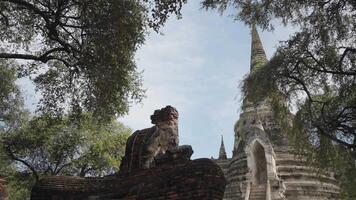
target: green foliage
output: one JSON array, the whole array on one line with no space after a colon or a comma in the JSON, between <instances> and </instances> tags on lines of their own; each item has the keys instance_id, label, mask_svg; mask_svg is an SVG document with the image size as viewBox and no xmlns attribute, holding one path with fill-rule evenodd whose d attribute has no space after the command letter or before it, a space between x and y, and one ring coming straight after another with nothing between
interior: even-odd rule
<instances>
[{"instance_id":1,"label":"green foliage","mask_svg":"<svg viewBox=\"0 0 356 200\"><path fill-rule=\"evenodd\" d=\"M69 118L55 119L48 116L35 117L31 119L27 125L17 131L8 133L2 136L5 151L9 158L24 168L26 173L32 173L37 179L41 176L46 175L56 175L60 174L86 176L100 176L112 173L118 170L121 158L124 152L125 142L131 131L126 127L114 120L105 125L98 124L90 115L85 115L79 124Z\"/></svg>"},{"instance_id":2,"label":"green foliage","mask_svg":"<svg viewBox=\"0 0 356 200\"><path fill-rule=\"evenodd\" d=\"M126 140L132 130L112 118L127 113L130 102L141 101L144 95L141 80L141 75L137 72L134 58L136 50L142 45L149 30L159 31L171 14L181 17L180 11L186 0L159 1L149 0L118 1L114 0L87 0L79 1L73 0L53 1L41 0L37 1L27 0L2 0L0 4L0 152L0 166L1 174L6 176L9 199L29 199L30 189L41 176L53 175L102 176L118 171ZM23 101L18 88L15 83L16 79L26 77L32 80L41 96L36 115L32 117L23 107Z\"/></svg>"},{"instance_id":3,"label":"green foliage","mask_svg":"<svg viewBox=\"0 0 356 200\"><path fill-rule=\"evenodd\" d=\"M34 178L26 174L21 174L14 172L12 174L8 174L6 178L6 187L8 195L8 199L11 200L28 200L30 199L31 191L32 188L35 183L35 182Z\"/></svg>"},{"instance_id":4,"label":"green foliage","mask_svg":"<svg viewBox=\"0 0 356 200\"><path fill-rule=\"evenodd\" d=\"M1 95L0 108L0 171L0 175L6 179L6 187L8 195L8 200L18 200L29 199L30 194L30 190L33 184L33 179L27 174L18 173L16 170L16 167L13 162L3 150L3 140L2 136L9 133L20 129L24 120L28 115L26 111L23 110L22 105L22 99L18 88L15 83L16 78L15 74L15 70L9 64L5 62L1 62L0 67L0 75L1 79L0 90Z\"/></svg>"},{"instance_id":5,"label":"green foliage","mask_svg":"<svg viewBox=\"0 0 356 200\"><path fill-rule=\"evenodd\" d=\"M291 23L289 24L299 25L303 28L312 28L326 31L330 31L345 36L351 33L347 31L354 30L354 20L356 3L352 0L322 0L318 1L308 0L303 1L291 0L277 0L273 1L265 0L202 0L201 6L206 9L215 9L222 13L232 8L235 12L234 16L236 20L242 21L248 24L256 23L265 29L273 29L274 27L272 23L277 19L282 21L285 24Z\"/></svg>"},{"instance_id":6,"label":"green foliage","mask_svg":"<svg viewBox=\"0 0 356 200\"><path fill-rule=\"evenodd\" d=\"M129 105L132 101L140 101L144 95L140 75L137 71L134 55L139 46L143 44L146 34L151 27L156 31L165 23L170 14L174 14L180 17L180 11L186 0L159 1L153 0L118 1L114 0L88 0L78 1L74 0L52 1L42 0L38 1L26 0L2 0L0 4L0 51L0 58L23 60L17 63L18 77L31 77L42 97L38 108L45 113L50 113L57 116L69 112L92 112L95 116L108 119L114 115L122 115L127 113Z\"/></svg>"},{"instance_id":7,"label":"green foliage","mask_svg":"<svg viewBox=\"0 0 356 200\"><path fill-rule=\"evenodd\" d=\"M76 158L73 162L72 166L67 171L66 169L64 173L71 175L86 176L102 176L113 173L118 171L121 163L121 159L124 155L125 147L127 139L131 133L131 129L128 128L115 120L113 120L109 123L104 125L93 123L93 119L89 116L86 117L90 117L81 123L81 131L84 138L84 141L80 149L80 157Z\"/></svg>"},{"instance_id":8,"label":"green foliage","mask_svg":"<svg viewBox=\"0 0 356 200\"><path fill-rule=\"evenodd\" d=\"M35 181L34 177L29 174L25 172L18 172L16 168L18 167L13 163L13 162L6 154L4 151L0 151L0 175L5 178L6 182L6 191L8 195L8 199L11 200L21 200L30 199L30 192L35 182Z\"/></svg>"},{"instance_id":9,"label":"green foliage","mask_svg":"<svg viewBox=\"0 0 356 200\"><path fill-rule=\"evenodd\" d=\"M103 125L98 123L91 115L88 114L81 117L80 122L67 118L52 118L47 115L32 118L19 129L1 134L1 151L3 163L0 163L0 169L6 177L8 190L11 194L10 199L23 199L28 198L32 187L39 178L43 176L56 175L83 176L102 176L112 174L119 170L121 159L124 155L125 143L131 132L131 130L115 120Z\"/></svg>"},{"instance_id":10,"label":"green foliage","mask_svg":"<svg viewBox=\"0 0 356 200\"><path fill-rule=\"evenodd\" d=\"M9 109L11 103L18 93L18 90L14 83L16 79L15 73L15 69L11 68L4 60L0 60L0 78L1 76L0 83L0 100L1 108L0 106L1 112L0 111L1 117L2 121L3 120L6 113L10 113L6 110Z\"/></svg>"},{"instance_id":11,"label":"green foliage","mask_svg":"<svg viewBox=\"0 0 356 200\"><path fill-rule=\"evenodd\" d=\"M16 71L12 64L12 63L0 59L0 133L3 131L8 131L9 127L14 128L18 126L21 119L25 114L22 108L23 102L18 88L15 83L16 78Z\"/></svg>"},{"instance_id":12,"label":"green foliage","mask_svg":"<svg viewBox=\"0 0 356 200\"><path fill-rule=\"evenodd\" d=\"M118 171L121 159L123 155L126 141L132 130L113 119L104 123L100 122L90 114L83 114L76 116L53 118L52 115L30 116L27 111L23 109L23 102L18 88L15 83L16 77L16 72L10 63L4 62L0 64L1 82L1 97L0 106L1 110L0 127L0 175L5 176L7 191L9 194L9 199L29 199L31 188L40 176L55 175L90 176L104 176Z\"/></svg>"},{"instance_id":13,"label":"green foliage","mask_svg":"<svg viewBox=\"0 0 356 200\"><path fill-rule=\"evenodd\" d=\"M356 198L356 193L355 189L356 181L356 167L354 162L353 161L352 157L349 157L348 155L344 155L348 157L344 157L343 161L347 161L343 163L341 163L338 174L340 174L339 180L341 180L341 188L343 188L341 196L342 199L348 200L352 200Z\"/></svg>"},{"instance_id":14,"label":"green foliage","mask_svg":"<svg viewBox=\"0 0 356 200\"><path fill-rule=\"evenodd\" d=\"M266 73L270 73L274 68L269 65L272 63L260 63L255 66L253 71L244 78L242 86L242 91L244 94L243 96L250 102L257 103L263 100L275 91L276 91L274 80L272 79L268 76L266 76Z\"/></svg>"}]
</instances>

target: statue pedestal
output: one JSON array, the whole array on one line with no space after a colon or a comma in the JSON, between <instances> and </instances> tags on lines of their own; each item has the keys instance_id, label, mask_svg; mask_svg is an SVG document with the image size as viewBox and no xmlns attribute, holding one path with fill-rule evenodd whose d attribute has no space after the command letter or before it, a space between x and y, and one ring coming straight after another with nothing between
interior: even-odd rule
<instances>
[{"instance_id":1,"label":"statue pedestal","mask_svg":"<svg viewBox=\"0 0 356 200\"><path fill-rule=\"evenodd\" d=\"M183 161L179 160L161 165L150 169L139 170L129 174L121 174L100 178L86 178L59 176L47 177L40 180L33 189L31 197L32 200L53 199L114 199L122 199L129 200L133 199L152 200L156 199L179 200L201 199L214 200L220 200L223 198L226 182L222 171L214 162L209 159L199 159L191 161Z\"/></svg>"}]
</instances>

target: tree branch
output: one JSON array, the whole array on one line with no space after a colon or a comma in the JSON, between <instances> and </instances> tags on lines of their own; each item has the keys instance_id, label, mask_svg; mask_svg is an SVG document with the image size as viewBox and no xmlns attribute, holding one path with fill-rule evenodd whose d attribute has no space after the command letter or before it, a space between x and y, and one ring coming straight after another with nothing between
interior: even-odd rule
<instances>
[{"instance_id":1,"label":"tree branch","mask_svg":"<svg viewBox=\"0 0 356 200\"><path fill-rule=\"evenodd\" d=\"M41 57L36 56L28 54L18 54L4 53L0 53L0 58L3 58L8 59L8 58L13 59L17 59L32 60L45 62L41 60Z\"/></svg>"},{"instance_id":2,"label":"tree branch","mask_svg":"<svg viewBox=\"0 0 356 200\"><path fill-rule=\"evenodd\" d=\"M37 172L34 168L33 166L32 166L24 160L21 159L15 156L13 152L12 153L11 149L9 145L6 145L6 148L8 156L13 160L17 161L23 164L30 169L33 173L37 182L39 180L39 176Z\"/></svg>"},{"instance_id":3,"label":"tree branch","mask_svg":"<svg viewBox=\"0 0 356 200\"><path fill-rule=\"evenodd\" d=\"M339 69L342 70L342 63L348 52L351 52L356 53L356 49L354 49L356 48L346 47L339 61L338 66Z\"/></svg>"},{"instance_id":4,"label":"tree branch","mask_svg":"<svg viewBox=\"0 0 356 200\"><path fill-rule=\"evenodd\" d=\"M328 70L323 66L316 60L315 59L315 58L311 56L312 58L317 64L318 65L324 69L319 69L315 67L313 67L307 64L306 62L302 61L303 65L307 68L321 73L327 73L332 74L345 75L352 76L356 75L356 71L354 72L346 72L341 70L339 71L334 71ZM341 64L342 66L342 63Z\"/></svg>"},{"instance_id":5,"label":"tree branch","mask_svg":"<svg viewBox=\"0 0 356 200\"><path fill-rule=\"evenodd\" d=\"M39 61L45 63L46 63L51 60L56 60L60 61L68 67L72 67L72 64L71 64L65 60L64 59L53 56L48 55L55 52L66 50L63 48L55 48L46 52L40 56L37 56L29 54L20 54L4 53L0 53L0 58L11 59L19 59L28 60Z\"/></svg>"},{"instance_id":6,"label":"tree branch","mask_svg":"<svg viewBox=\"0 0 356 200\"><path fill-rule=\"evenodd\" d=\"M64 168L71 165L71 163L67 163L58 168L56 172L55 171L55 175L59 174Z\"/></svg>"},{"instance_id":7,"label":"tree branch","mask_svg":"<svg viewBox=\"0 0 356 200\"><path fill-rule=\"evenodd\" d=\"M319 126L318 125L314 126L319 129L318 130L322 133L321 134L327 137L333 141L334 141L343 145L349 148L356 148L356 144L350 144L344 141L339 139L335 136L330 134L325 133L323 129Z\"/></svg>"}]
</instances>

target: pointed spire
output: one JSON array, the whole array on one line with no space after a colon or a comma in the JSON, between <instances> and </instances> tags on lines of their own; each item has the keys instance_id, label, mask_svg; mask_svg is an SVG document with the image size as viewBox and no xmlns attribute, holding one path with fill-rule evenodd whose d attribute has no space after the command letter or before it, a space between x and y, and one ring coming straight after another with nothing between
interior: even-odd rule
<instances>
[{"instance_id":1,"label":"pointed spire","mask_svg":"<svg viewBox=\"0 0 356 200\"><path fill-rule=\"evenodd\" d=\"M252 34L251 52L250 71L254 71L252 70L260 63L268 62L267 61L266 55L257 30L255 23L253 23L252 25L251 36Z\"/></svg>"},{"instance_id":2,"label":"pointed spire","mask_svg":"<svg viewBox=\"0 0 356 200\"><path fill-rule=\"evenodd\" d=\"M223 140L223 136L221 134L221 144L219 152L219 156L218 159L227 159L227 157L224 144Z\"/></svg>"}]
</instances>

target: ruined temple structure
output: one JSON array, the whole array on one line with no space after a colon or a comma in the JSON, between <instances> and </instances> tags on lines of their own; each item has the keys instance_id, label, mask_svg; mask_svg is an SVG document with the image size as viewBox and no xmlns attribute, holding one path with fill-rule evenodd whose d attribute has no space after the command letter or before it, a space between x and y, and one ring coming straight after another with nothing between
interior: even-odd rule
<instances>
[{"instance_id":1,"label":"ruined temple structure","mask_svg":"<svg viewBox=\"0 0 356 200\"><path fill-rule=\"evenodd\" d=\"M176 109L170 106L155 111L151 118L153 127L134 132L127 140L125 155L121 164L120 171L116 174L110 176L98 178L86 178L62 176L55 176L43 178L39 180L32 190L31 197L32 200L110 200L116 199L121 200L202 200L219 200L223 198L226 183L223 172L218 165L209 159L202 159L190 160L193 151L191 146L187 145L179 146L178 127L178 113Z\"/></svg>"},{"instance_id":2,"label":"ruined temple structure","mask_svg":"<svg viewBox=\"0 0 356 200\"><path fill-rule=\"evenodd\" d=\"M232 158L227 158L223 141L222 139L218 159L213 159L223 170L227 183L224 196L224 200L280 200L284 199L293 200L315 200L338 199L339 188L336 181L330 173L316 173L315 169L307 165L306 160L299 156L293 154L286 138L286 134L281 131L273 116L272 109L269 99L265 99L257 104L253 104L245 99L242 106L242 111L239 119L236 123L234 128L235 136ZM255 26L252 26L252 32L251 63L250 68L251 72L264 63L268 62L261 42Z\"/></svg>"}]
</instances>

